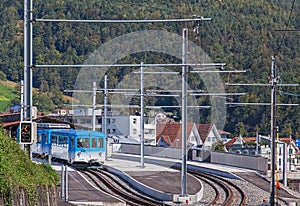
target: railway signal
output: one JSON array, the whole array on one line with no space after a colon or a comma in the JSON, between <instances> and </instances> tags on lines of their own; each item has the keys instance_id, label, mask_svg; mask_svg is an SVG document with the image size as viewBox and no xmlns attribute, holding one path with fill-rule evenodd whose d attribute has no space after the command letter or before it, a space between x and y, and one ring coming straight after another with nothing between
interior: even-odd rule
<instances>
[{"instance_id":1,"label":"railway signal","mask_svg":"<svg viewBox=\"0 0 300 206\"><path fill-rule=\"evenodd\" d=\"M22 121L20 124L20 136L19 134L20 139L20 143L23 144L33 144L36 138L36 124L35 122L27 121Z\"/></svg>"}]
</instances>

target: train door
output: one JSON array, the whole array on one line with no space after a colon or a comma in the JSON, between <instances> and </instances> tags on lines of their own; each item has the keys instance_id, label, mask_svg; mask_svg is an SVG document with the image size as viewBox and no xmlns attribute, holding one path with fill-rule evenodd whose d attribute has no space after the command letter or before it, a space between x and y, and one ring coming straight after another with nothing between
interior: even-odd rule
<instances>
[{"instance_id":1,"label":"train door","mask_svg":"<svg viewBox=\"0 0 300 206\"><path fill-rule=\"evenodd\" d=\"M45 132L41 133L41 147L42 147L41 149L43 154L48 155L50 154L50 146L47 133L43 133Z\"/></svg>"},{"instance_id":2,"label":"train door","mask_svg":"<svg viewBox=\"0 0 300 206\"><path fill-rule=\"evenodd\" d=\"M75 158L75 140L74 136L71 136L69 139L69 144L68 153L68 157L69 163L73 163L73 162Z\"/></svg>"}]
</instances>

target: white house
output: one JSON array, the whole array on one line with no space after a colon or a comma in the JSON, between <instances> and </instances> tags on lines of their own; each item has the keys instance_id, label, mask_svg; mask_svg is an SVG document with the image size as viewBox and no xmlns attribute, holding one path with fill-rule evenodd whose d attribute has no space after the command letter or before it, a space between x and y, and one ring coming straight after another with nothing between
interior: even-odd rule
<instances>
[{"instance_id":1,"label":"white house","mask_svg":"<svg viewBox=\"0 0 300 206\"><path fill-rule=\"evenodd\" d=\"M197 124L197 127L200 137L202 141L202 149L205 150L211 150L213 145L214 144L218 142L222 142L222 139L220 134L215 124Z\"/></svg>"},{"instance_id":2,"label":"white house","mask_svg":"<svg viewBox=\"0 0 300 206\"><path fill-rule=\"evenodd\" d=\"M182 124L179 122L170 122L166 123L161 123L156 125L156 137L157 145L159 146L172 147L176 147L181 148L182 146ZM200 137L195 123L187 123L186 139L188 147L192 148L193 147L198 147L198 145L202 145L202 141Z\"/></svg>"}]
</instances>

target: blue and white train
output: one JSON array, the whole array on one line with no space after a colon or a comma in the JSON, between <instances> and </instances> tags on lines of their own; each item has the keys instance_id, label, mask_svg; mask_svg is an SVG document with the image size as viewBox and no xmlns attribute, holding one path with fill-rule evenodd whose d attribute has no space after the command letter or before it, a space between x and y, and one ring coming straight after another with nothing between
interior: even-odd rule
<instances>
[{"instance_id":1,"label":"blue and white train","mask_svg":"<svg viewBox=\"0 0 300 206\"><path fill-rule=\"evenodd\" d=\"M37 136L36 143L31 146L31 150L33 154L38 154L43 156L47 156L51 155L54 159L55 158L66 161L70 164L81 164L83 163L89 165L100 165L104 164L106 153L106 138L104 133L85 130L75 130L70 128L69 125L63 124L39 123L37 126Z\"/></svg>"}]
</instances>

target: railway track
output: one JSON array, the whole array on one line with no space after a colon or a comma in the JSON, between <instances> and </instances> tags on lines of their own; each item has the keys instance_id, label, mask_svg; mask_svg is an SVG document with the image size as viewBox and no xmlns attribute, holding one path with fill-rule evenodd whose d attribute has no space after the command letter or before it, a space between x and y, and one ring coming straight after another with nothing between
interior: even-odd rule
<instances>
[{"instance_id":1,"label":"railway track","mask_svg":"<svg viewBox=\"0 0 300 206\"><path fill-rule=\"evenodd\" d=\"M233 183L226 179L215 175L209 174L194 171L190 171L188 172L192 174L196 177L200 179L211 187L212 187L215 192L215 196L208 205L222 205L226 206L233 205L246 205L246 202L247 198L245 194L242 189L237 186Z\"/></svg>"},{"instance_id":2,"label":"railway track","mask_svg":"<svg viewBox=\"0 0 300 206\"><path fill-rule=\"evenodd\" d=\"M248 182L265 191L268 192L270 191L270 181L261 177L255 173L234 173L237 175ZM287 204L285 205L289 205L288 199L289 200L293 200L300 199L299 197L300 195L296 196L287 191L283 188L276 190L276 198L283 203Z\"/></svg>"},{"instance_id":3,"label":"railway track","mask_svg":"<svg viewBox=\"0 0 300 206\"><path fill-rule=\"evenodd\" d=\"M200 204L205 205L216 205L220 198L221 198L221 194L220 189L214 182L207 179L201 176L197 176L202 182L203 186L205 189L203 192L203 197L201 200ZM215 196L214 196L210 194L215 194Z\"/></svg>"},{"instance_id":4,"label":"railway track","mask_svg":"<svg viewBox=\"0 0 300 206\"><path fill-rule=\"evenodd\" d=\"M131 188L119 178L107 172L100 170L94 170L88 169L90 170L80 170L81 173L86 176L89 180L93 182L93 184L101 190L124 201L127 204L133 206L145 206L143 205L156 206L165 205L160 201L153 199L142 194Z\"/></svg>"},{"instance_id":5,"label":"railway track","mask_svg":"<svg viewBox=\"0 0 300 206\"><path fill-rule=\"evenodd\" d=\"M206 184L214 191L215 195L215 197L211 199L208 205L221 205L226 206L235 205L239 205L241 206L246 205L247 197L243 190L232 182L226 179L216 175L206 173L188 169L188 173L189 173L202 180ZM174 166L171 168L180 170L180 168L176 166Z\"/></svg>"}]
</instances>

